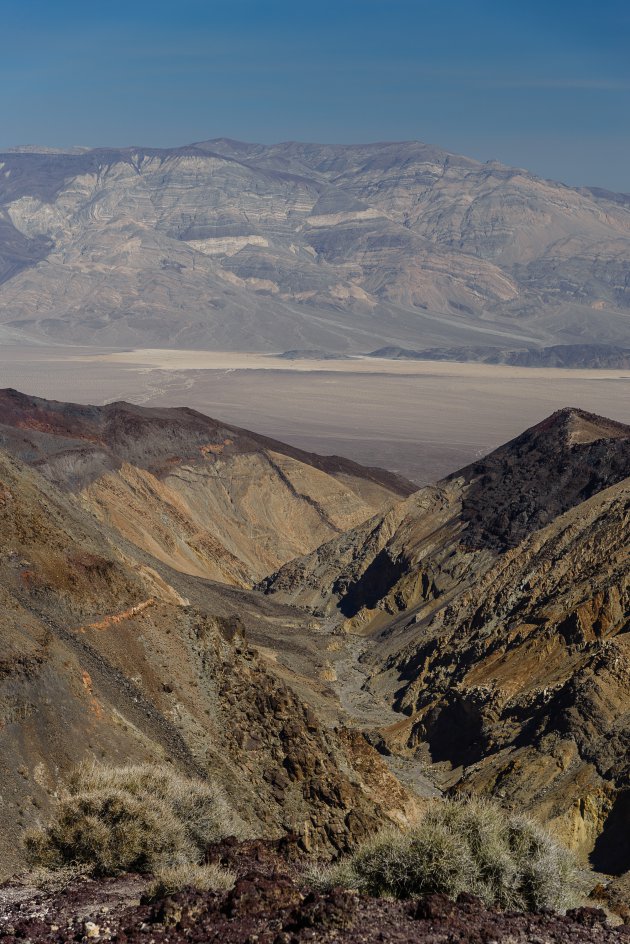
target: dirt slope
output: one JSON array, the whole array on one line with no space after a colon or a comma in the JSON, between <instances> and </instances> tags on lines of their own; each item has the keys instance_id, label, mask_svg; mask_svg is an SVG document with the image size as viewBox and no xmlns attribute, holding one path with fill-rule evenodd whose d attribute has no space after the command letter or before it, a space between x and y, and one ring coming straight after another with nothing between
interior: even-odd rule
<instances>
[{"instance_id":1,"label":"dirt slope","mask_svg":"<svg viewBox=\"0 0 630 944\"><path fill-rule=\"evenodd\" d=\"M280 607L253 604L250 595L182 574L149 557L113 529L96 521L80 494L60 489L39 471L0 451L0 775L2 782L0 857L4 874L21 864L21 830L44 815L68 771L85 758L115 763L148 759L168 761L182 769L217 778L224 785L236 811L256 832L276 837L291 832L298 847L328 854L346 848L388 816L403 817L414 804L364 739L347 730L332 731L301 698L305 685L290 686L296 673L251 649L243 635L243 622L261 634L296 633L301 620ZM316 706L325 703L334 715L334 698L315 677L310 686Z\"/></svg>"},{"instance_id":2,"label":"dirt slope","mask_svg":"<svg viewBox=\"0 0 630 944\"><path fill-rule=\"evenodd\" d=\"M188 409L145 409L124 403L95 407L41 400L9 390L0 391L0 446L36 468L51 481L81 496L83 506L156 558L184 572L246 587L287 561L366 519L396 498L413 490L413 485L383 470L367 469L338 457L320 457L221 423Z\"/></svg>"}]
</instances>

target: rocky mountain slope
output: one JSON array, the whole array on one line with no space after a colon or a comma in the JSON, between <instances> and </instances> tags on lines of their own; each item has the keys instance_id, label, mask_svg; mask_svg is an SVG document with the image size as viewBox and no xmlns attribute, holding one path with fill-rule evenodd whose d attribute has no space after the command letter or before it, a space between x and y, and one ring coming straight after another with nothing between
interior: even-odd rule
<instances>
[{"instance_id":1,"label":"rocky mountain slope","mask_svg":"<svg viewBox=\"0 0 630 944\"><path fill-rule=\"evenodd\" d=\"M167 150L136 148L60 152L14 151L0 154L0 320L5 338L34 337L100 345L148 345L234 349L364 351L392 344L408 348L489 345L499 348L600 343L627 345L630 265L630 198L596 189L576 190L491 161L485 164L416 142L346 146L298 144L252 145L220 139Z\"/></svg>"},{"instance_id":2,"label":"rocky mountain slope","mask_svg":"<svg viewBox=\"0 0 630 944\"><path fill-rule=\"evenodd\" d=\"M329 855L350 845L381 822L406 816L415 803L364 739L347 727L333 692L325 682L324 665L308 638L316 628L304 615L266 602L264 598L175 569L145 549L145 538L125 529L92 497L100 476L114 476L127 464L159 482L159 471L175 451L184 469L208 462L196 447L231 438L236 461L262 448L260 440L187 411L143 411L118 405L102 409L37 401L14 392L4 392L0 450L0 778L0 860L3 875L20 865L24 853L19 840L24 828L44 815L68 773L83 759L168 762L183 770L210 776L224 787L237 817L254 833L286 838L295 848ZM292 458L289 447L277 457L294 475L328 480L329 516L346 514L338 496L345 494L353 514L362 505L358 493L364 486L371 495L389 492L377 483L378 475L339 460L328 460L339 479L314 467L329 462L312 457L313 466ZM139 473L131 489L120 493L119 517L128 513L132 524L155 513L138 487ZM199 497L200 507L210 502L210 488ZM223 471L236 479L238 467L227 465Z\"/></svg>"},{"instance_id":3,"label":"rocky mountain slope","mask_svg":"<svg viewBox=\"0 0 630 944\"><path fill-rule=\"evenodd\" d=\"M322 458L211 419L188 409L144 409L123 402L95 408L41 400L10 391L0 391L0 447L33 466L52 482L80 497L83 506L151 555L183 572L247 587L280 565L370 516L376 509L413 490L413 485L382 470L369 470L338 457Z\"/></svg>"},{"instance_id":4,"label":"rocky mountain slope","mask_svg":"<svg viewBox=\"0 0 630 944\"><path fill-rule=\"evenodd\" d=\"M511 350L485 346L478 346L458 348L437 348L415 351L392 346L386 347L371 352L366 356L400 360L423 360L473 362L493 364L504 364L521 367L575 368L590 369L630 369L630 349L614 345L598 344L569 344L567 345L554 345L538 348L523 348Z\"/></svg>"},{"instance_id":5,"label":"rocky mountain slope","mask_svg":"<svg viewBox=\"0 0 630 944\"><path fill-rule=\"evenodd\" d=\"M448 479L408 495L408 486L385 473L308 455L185 410L144 410L121 403L99 408L50 402L4 390L0 434L0 697L1 851L8 870L20 861L20 831L44 814L71 767L85 758L164 761L219 781L239 818L256 834L283 840L287 849L333 856L384 823L412 818L427 797L446 790L488 793L545 821L599 870L620 875L630 870L627 842L630 741L630 427L578 410L564 409ZM248 590L255 555L270 554L274 541L287 557L303 542L308 550ZM214 536L197 556L186 525Z\"/></svg>"},{"instance_id":6,"label":"rocky mountain slope","mask_svg":"<svg viewBox=\"0 0 630 944\"><path fill-rule=\"evenodd\" d=\"M343 618L346 630L366 636L363 661L367 690L380 702L393 705L399 718L374 733L382 750L425 758L446 788L489 792L550 822L576 848L606 870L622 872L630 868L626 846L618 838L621 824L627 822L630 773L627 766L630 696L630 428L577 410L565 409L467 469L410 497L391 510L283 568L263 586L275 598Z\"/></svg>"}]
</instances>

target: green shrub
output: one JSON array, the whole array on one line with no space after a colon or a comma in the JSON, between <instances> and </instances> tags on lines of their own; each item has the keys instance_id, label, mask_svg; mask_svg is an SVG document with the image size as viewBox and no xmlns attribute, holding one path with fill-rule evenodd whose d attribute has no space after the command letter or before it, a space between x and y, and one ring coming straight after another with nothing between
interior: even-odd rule
<instances>
[{"instance_id":1,"label":"green shrub","mask_svg":"<svg viewBox=\"0 0 630 944\"><path fill-rule=\"evenodd\" d=\"M155 870L154 879L147 890L147 898L152 899L158 899L173 894L186 888L192 888L199 891L229 891L234 885L236 877L234 873L215 864L202 865L188 864L173 866L161 866Z\"/></svg>"},{"instance_id":2,"label":"green shrub","mask_svg":"<svg viewBox=\"0 0 630 944\"><path fill-rule=\"evenodd\" d=\"M507 909L534 910L545 907L560 909L572 903L576 869L572 855L555 841L541 826L523 816L509 814L490 801L472 799L435 802L416 826L403 832L390 829L369 840L349 858L310 876L313 884L323 887L338 885L356 888L372 895L404 898L439 892L454 898L463 891L475 894L487 904Z\"/></svg>"},{"instance_id":3,"label":"green shrub","mask_svg":"<svg viewBox=\"0 0 630 944\"><path fill-rule=\"evenodd\" d=\"M231 813L223 794L215 787L203 781L183 777L169 768L145 764L120 767L95 766L79 768L71 779L68 794L59 802L54 819L47 827L29 831L25 838L27 853L32 864L55 869L77 864L88 866L98 874L114 874L120 871L152 871L156 869L199 864L208 844L234 834L244 835L244 826L237 816Z\"/></svg>"}]
</instances>

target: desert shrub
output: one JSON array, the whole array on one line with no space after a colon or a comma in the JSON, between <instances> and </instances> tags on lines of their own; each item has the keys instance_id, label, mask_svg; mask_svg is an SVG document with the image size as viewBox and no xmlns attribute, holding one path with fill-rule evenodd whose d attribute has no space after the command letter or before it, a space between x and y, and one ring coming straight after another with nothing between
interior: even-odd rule
<instances>
[{"instance_id":1,"label":"desert shrub","mask_svg":"<svg viewBox=\"0 0 630 944\"><path fill-rule=\"evenodd\" d=\"M154 879L147 889L147 898L152 899L158 899L177 892L187 888L192 888L199 891L228 891L233 887L236 877L234 873L216 864L200 865L189 863L175 866L161 866L155 870Z\"/></svg>"},{"instance_id":2,"label":"desert shrub","mask_svg":"<svg viewBox=\"0 0 630 944\"><path fill-rule=\"evenodd\" d=\"M129 765L117 767L103 765L83 764L75 771L70 780L70 791L99 791L105 789L123 790L137 797L154 797L166 804L185 827L191 841L203 852L208 844L219 841L228 835L244 838L249 834L241 818L230 807L221 788L217 784L181 775L169 767L149 764Z\"/></svg>"},{"instance_id":3,"label":"desert shrub","mask_svg":"<svg viewBox=\"0 0 630 944\"><path fill-rule=\"evenodd\" d=\"M184 777L169 768L146 764L118 767L98 766L81 766L71 778L68 794L60 800L53 820L45 827L30 831L25 838L27 853L32 864L54 869L82 863L100 874L113 874L120 871L152 871L156 869L198 864L202 860L206 845L230 835L245 833L239 817L231 814L227 802L219 789L203 781Z\"/></svg>"},{"instance_id":4,"label":"desert shrub","mask_svg":"<svg viewBox=\"0 0 630 944\"><path fill-rule=\"evenodd\" d=\"M31 888L35 888L48 895L55 894L62 891L82 876L89 874L92 870L80 865L64 866L52 869L39 865L12 877L12 882Z\"/></svg>"},{"instance_id":5,"label":"desert shrub","mask_svg":"<svg viewBox=\"0 0 630 944\"><path fill-rule=\"evenodd\" d=\"M29 834L26 838L27 850L32 861L50 868L62 867L70 863L79 863L91 866L97 874L110 874L120 871L150 871L162 862L175 863L193 858L197 853L189 839L183 825L166 805L157 799L144 796L136 797L125 791L106 788L98 791L77 793L61 801L55 819L43 830Z\"/></svg>"},{"instance_id":6,"label":"desert shrub","mask_svg":"<svg viewBox=\"0 0 630 944\"><path fill-rule=\"evenodd\" d=\"M572 855L554 840L541 826L524 816L509 814L490 801L471 799L442 801L432 804L420 822L404 832L391 829L379 834L364 844L350 857L326 869L311 873L311 882L320 887L339 885L356 888L373 895L403 898L439 892L454 898L463 891L475 894L487 904L507 909L533 910L545 907L559 909L570 905L577 872Z\"/></svg>"}]
</instances>

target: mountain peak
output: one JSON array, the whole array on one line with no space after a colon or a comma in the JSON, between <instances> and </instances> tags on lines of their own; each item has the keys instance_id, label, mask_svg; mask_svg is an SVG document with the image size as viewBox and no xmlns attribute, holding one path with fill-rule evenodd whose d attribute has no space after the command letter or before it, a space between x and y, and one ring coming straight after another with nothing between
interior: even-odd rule
<instances>
[{"instance_id":1,"label":"mountain peak","mask_svg":"<svg viewBox=\"0 0 630 944\"><path fill-rule=\"evenodd\" d=\"M484 458L449 477L450 481L461 477L466 482L462 516L469 524L463 540L471 547L491 547L500 551L515 546L527 535L544 526L555 517L604 489L630 476L630 426L596 415L575 407L567 407L556 412Z\"/></svg>"},{"instance_id":2,"label":"mountain peak","mask_svg":"<svg viewBox=\"0 0 630 944\"><path fill-rule=\"evenodd\" d=\"M547 434L553 431L559 431L568 445L584 445L605 439L630 439L630 426L589 412L577 407L565 407L555 412L522 435L541 433Z\"/></svg>"}]
</instances>

